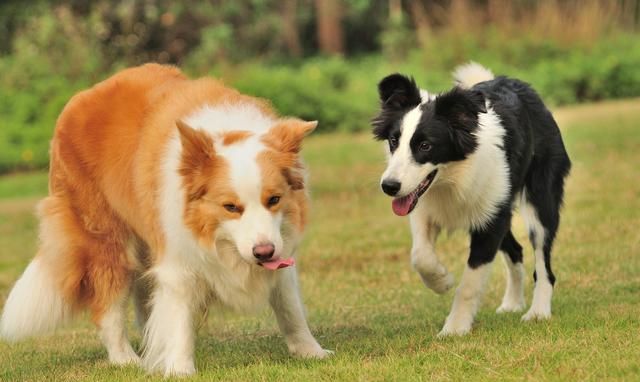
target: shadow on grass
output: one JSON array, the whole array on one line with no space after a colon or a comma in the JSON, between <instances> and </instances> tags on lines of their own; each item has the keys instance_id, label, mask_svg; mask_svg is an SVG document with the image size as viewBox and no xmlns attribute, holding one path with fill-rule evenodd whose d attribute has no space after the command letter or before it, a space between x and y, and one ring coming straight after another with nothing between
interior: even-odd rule
<instances>
[{"instance_id":1,"label":"shadow on grass","mask_svg":"<svg viewBox=\"0 0 640 382\"><path fill-rule=\"evenodd\" d=\"M417 347L428 347L435 339L434 333L440 322L405 320L402 316L391 315L375 318L370 325L340 325L329 327L314 327L315 337L323 347L335 351L335 355L329 360L350 357L366 359L384 358L403 349L413 351ZM198 369L204 372L211 371L221 372L255 366L283 366L289 368L305 368L318 361L298 359L289 354L283 338L280 334L270 334L264 335L256 334L254 335L245 335L223 340L205 335L199 336L196 350Z\"/></svg>"}]
</instances>

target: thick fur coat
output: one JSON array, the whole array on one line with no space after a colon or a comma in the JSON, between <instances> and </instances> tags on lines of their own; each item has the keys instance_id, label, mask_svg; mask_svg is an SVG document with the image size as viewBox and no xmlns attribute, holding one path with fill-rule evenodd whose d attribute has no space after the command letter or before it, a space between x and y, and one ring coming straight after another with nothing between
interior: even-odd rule
<instances>
[{"instance_id":1,"label":"thick fur coat","mask_svg":"<svg viewBox=\"0 0 640 382\"><path fill-rule=\"evenodd\" d=\"M551 317L551 296L555 279L551 266L551 249L558 227L565 180L571 165L557 125L551 114L535 91L521 80L495 76L487 69L473 63L457 69L454 75L457 86L444 94L432 95L418 88L412 78L397 74L386 77L379 84L381 111L373 121L375 138L388 142L388 165L381 179L381 187L386 194L394 197L392 207L397 216L409 215L413 240L412 263L428 287L439 293L444 293L453 286L453 278L436 256L435 245L439 231L461 229L469 232L471 239L468 261L450 313L440 335L463 334L470 331L489 266L498 251L504 252L507 266L507 289L498 312L519 311L524 309L522 248L510 231L512 211L519 206L527 223L536 258L534 276L536 283L532 305L522 319L545 319Z\"/></svg>"},{"instance_id":2,"label":"thick fur coat","mask_svg":"<svg viewBox=\"0 0 640 382\"><path fill-rule=\"evenodd\" d=\"M242 94L209 77L190 81L175 67L150 64L125 70L72 98L59 117L51 145L49 195L39 204L40 242L38 253L9 295L0 324L0 334L11 341L52 330L82 310L88 310L113 363L138 362L138 358L125 335L125 319L128 296L133 293L138 322L143 329L142 363L148 370L171 374L193 374L194 321L209 304L246 311L271 304L291 353L305 357L323 357L328 354L311 335L304 316L293 259L306 222L307 202L304 167L298 156L303 138L313 130L317 123L278 117L267 102Z\"/></svg>"}]
</instances>

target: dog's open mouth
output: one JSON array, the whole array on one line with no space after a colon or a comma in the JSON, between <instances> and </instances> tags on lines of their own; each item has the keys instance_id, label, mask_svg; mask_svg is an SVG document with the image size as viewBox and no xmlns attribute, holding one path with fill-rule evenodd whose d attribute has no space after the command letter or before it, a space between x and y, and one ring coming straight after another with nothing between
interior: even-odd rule
<instances>
[{"instance_id":1,"label":"dog's open mouth","mask_svg":"<svg viewBox=\"0 0 640 382\"><path fill-rule=\"evenodd\" d=\"M394 199L392 203L392 208L394 213L399 216L405 216L409 214L415 207L421 195L425 193L431 185L436 175L438 170L436 169L427 175L425 179L410 193L406 196Z\"/></svg>"},{"instance_id":2,"label":"dog's open mouth","mask_svg":"<svg viewBox=\"0 0 640 382\"><path fill-rule=\"evenodd\" d=\"M262 266L267 269L273 271L282 268L284 268L295 265L295 261L294 258L280 259L282 258L276 257L278 258L273 258L268 261L266 261L258 262L258 265Z\"/></svg>"}]
</instances>

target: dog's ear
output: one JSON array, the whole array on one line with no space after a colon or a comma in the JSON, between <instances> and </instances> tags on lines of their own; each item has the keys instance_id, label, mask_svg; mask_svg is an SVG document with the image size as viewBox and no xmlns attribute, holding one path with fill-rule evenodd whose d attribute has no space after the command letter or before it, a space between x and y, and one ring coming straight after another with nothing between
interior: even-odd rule
<instances>
[{"instance_id":1,"label":"dog's ear","mask_svg":"<svg viewBox=\"0 0 640 382\"><path fill-rule=\"evenodd\" d=\"M475 150L477 143L474 134L478 126L478 113L487 113L484 96L481 92L470 90L464 90L459 88L455 88L451 91L443 94L437 97L435 101L435 114L445 119L448 123L450 136L455 149L460 156L464 157Z\"/></svg>"},{"instance_id":2,"label":"dog's ear","mask_svg":"<svg viewBox=\"0 0 640 382\"><path fill-rule=\"evenodd\" d=\"M298 153L301 149L303 139L313 131L317 126L318 122L313 120L309 122L294 118L288 118L282 120L274 126L264 135L262 139L264 143L276 150L285 153Z\"/></svg>"},{"instance_id":3,"label":"dog's ear","mask_svg":"<svg viewBox=\"0 0 640 382\"><path fill-rule=\"evenodd\" d=\"M317 127L318 121L313 121L309 122L293 118L288 118L281 121L273 127L263 136L262 141L277 152L272 155L272 161L280 167L283 175L290 186L292 190L300 190L305 188L305 174L304 167L298 155L302 147L302 141L308 135Z\"/></svg>"},{"instance_id":4,"label":"dog's ear","mask_svg":"<svg viewBox=\"0 0 640 382\"><path fill-rule=\"evenodd\" d=\"M379 95L382 107L383 108L398 110L418 106L421 102L420 92L413 78L396 73L386 77L379 82L378 87Z\"/></svg>"},{"instance_id":5,"label":"dog's ear","mask_svg":"<svg viewBox=\"0 0 640 382\"><path fill-rule=\"evenodd\" d=\"M215 158L216 154L213 139L207 134L191 127L183 121L179 120L176 123L182 148L181 161L178 171L186 180L185 184L188 194L188 200L191 201L201 198L207 191L207 175L215 168L216 164Z\"/></svg>"},{"instance_id":6,"label":"dog's ear","mask_svg":"<svg viewBox=\"0 0 640 382\"><path fill-rule=\"evenodd\" d=\"M176 123L182 147L183 162L187 162L184 164L193 167L197 167L205 162L212 160L216 154L212 138L208 135L191 127L182 120L178 120Z\"/></svg>"}]
</instances>

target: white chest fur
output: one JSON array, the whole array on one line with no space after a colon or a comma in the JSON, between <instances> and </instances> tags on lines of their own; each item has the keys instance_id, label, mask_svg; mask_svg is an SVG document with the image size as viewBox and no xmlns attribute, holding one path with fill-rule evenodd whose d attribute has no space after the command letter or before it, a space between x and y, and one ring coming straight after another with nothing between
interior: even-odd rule
<instances>
[{"instance_id":1,"label":"white chest fur","mask_svg":"<svg viewBox=\"0 0 640 382\"><path fill-rule=\"evenodd\" d=\"M431 189L421 198L414 213L426 214L430 220L444 228L451 229L479 229L489 223L509 194L510 187L509 176L509 169L503 147L505 130L494 110L488 104L487 113L479 114L479 126L476 136L479 144L475 152L462 161L449 163L441 168L437 178Z\"/></svg>"}]
</instances>

